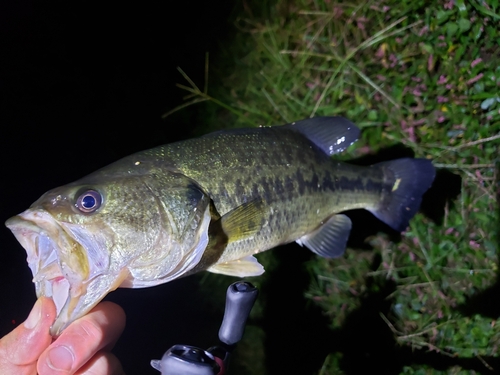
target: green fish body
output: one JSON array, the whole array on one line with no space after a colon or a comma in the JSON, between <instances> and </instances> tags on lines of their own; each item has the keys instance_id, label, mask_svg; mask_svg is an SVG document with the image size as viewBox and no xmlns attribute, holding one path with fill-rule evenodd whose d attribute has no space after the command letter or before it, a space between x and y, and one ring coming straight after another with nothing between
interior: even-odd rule
<instances>
[{"instance_id":1,"label":"green fish body","mask_svg":"<svg viewBox=\"0 0 500 375\"><path fill-rule=\"evenodd\" d=\"M118 287L145 287L159 284L203 270L240 277L261 275L264 270L253 255L280 245L295 241L323 257L335 258L343 254L351 227L350 219L340 212L363 207L396 230L404 230L419 207L422 195L431 185L435 172L430 160L405 158L363 167L332 160L331 155L345 149L359 137L359 128L341 116L308 119L287 125L222 131L140 152L126 157L75 182L49 191L23 213L8 220L7 225L26 249L38 295L54 296L59 315L52 331L56 335L71 322L86 313L110 291Z\"/></svg>"}]
</instances>

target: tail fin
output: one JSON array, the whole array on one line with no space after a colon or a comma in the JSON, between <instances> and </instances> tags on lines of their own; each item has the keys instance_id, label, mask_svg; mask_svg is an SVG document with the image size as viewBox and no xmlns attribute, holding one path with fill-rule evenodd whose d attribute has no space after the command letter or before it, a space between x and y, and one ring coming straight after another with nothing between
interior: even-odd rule
<instances>
[{"instance_id":1,"label":"tail fin","mask_svg":"<svg viewBox=\"0 0 500 375\"><path fill-rule=\"evenodd\" d=\"M435 176L435 170L430 160L424 159L403 158L392 161L384 162L376 164L384 173L387 184L387 191L382 195L382 199L377 207L369 210L379 219L398 231L403 231L408 227L409 221L416 213L420 206L422 196L431 186Z\"/></svg>"}]
</instances>

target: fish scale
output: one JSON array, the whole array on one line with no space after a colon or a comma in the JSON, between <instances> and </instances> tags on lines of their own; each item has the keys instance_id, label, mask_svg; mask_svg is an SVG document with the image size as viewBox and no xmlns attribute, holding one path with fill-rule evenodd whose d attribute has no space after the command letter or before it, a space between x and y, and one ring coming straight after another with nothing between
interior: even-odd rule
<instances>
[{"instance_id":1,"label":"fish scale","mask_svg":"<svg viewBox=\"0 0 500 375\"><path fill-rule=\"evenodd\" d=\"M158 158L157 153L151 155L155 163L163 162L196 181L213 200L216 208L221 216L243 204L252 201L264 201L266 205L262 219L263 227L253 237L240 239L229 244L219 260L225 262L233 260L290 242L315 229L329 217L336 213L350 209L372 207L380 200L384 178L382 171L369 167L361 167L333 161L315 145L301 134L291 129L276 129L272 127L260 127L243 132L238 130L235 134L219 133L161 147L158 153L165 156ZM258 177L255 171L258 164Z\"/></svg>"}]
</instances>

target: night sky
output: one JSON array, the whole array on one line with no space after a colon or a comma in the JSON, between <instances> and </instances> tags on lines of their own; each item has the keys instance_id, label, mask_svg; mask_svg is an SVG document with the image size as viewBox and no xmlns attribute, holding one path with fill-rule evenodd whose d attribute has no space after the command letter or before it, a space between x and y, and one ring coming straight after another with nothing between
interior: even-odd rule
<instances>
[{"instance_id":1,"label":"night sky","mask_svg":"<svg viewBox=\"0 0 500 375\"><path fill-rule=\"evenodd\" d=\"M180 115L162 121L161 115L181 103L183 94L174 84L183 81L175 66L180 66L202 85L205 52L216 54L220 40L227 38L232 26L227 20L232 9L232 1L175 2L175 12L166 1L147 4L143 2L121 3L115 7L103 3L50 1L42 2L9 0L0 2L0 139L1 145L0 222L24 210L45 191L72 181L131 153L191 136L197 124L190 120L196 117L198 109L193 106ZM214 344L221 316L210 316L200 304L197 285L200 277L194 276L161 286L142 290L119 290L108 297L119 303L127 313L127 328L115 351L128 374L153 374L158 373L149 367L149 360L158 357L172 345L182 343L206 347ZM7 228L1 224L0 232L0 336L6 334L26 318L35 300L31 273L25 261L26 254Z\"/></svg>"}]
</instances>

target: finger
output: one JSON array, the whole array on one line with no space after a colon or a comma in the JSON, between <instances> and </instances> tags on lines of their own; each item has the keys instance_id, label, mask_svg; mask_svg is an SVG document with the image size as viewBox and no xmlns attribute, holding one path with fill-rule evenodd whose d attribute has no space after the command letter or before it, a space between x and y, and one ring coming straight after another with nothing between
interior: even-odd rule
<instances>
[{"instance_id":1,"label":"finger","mask_svg":"<svg viewBox=\"0 0 500 375\"><path fill-rule=\"evenodd\" d=\"M123 331L125 324L125 315L122 308L111 302L103 302L98 305L86 315L69 325L49 348L42 353L38 362L38 371L40 375L46 375L73 374L90 360L96 353L102 349L110 350Z\"/></svg>"},{"instance_id":2,"label":"finger","mask_svg":"<svg viewBox=\"0 0 500 375\"><path fill-rule=\"evenodd\" d=\"M26 321L0 340L0 374L18 374L20 375L36 373L36 362L41 353L49 346L52 340L49 330L56 317L56 308L51 298L41 297L35 304Z\"/></svg>"},{"instance_id":3,"label":"finger","mask_svg":"<svg viewBox=\"0 0 500 375\"><path fill-rule=\"evenodd\" d=\"M102 351L99 352L88 362L79 370L77 371L76 375L125 375L123 369L119 360L111 353Z\"/></svg>"}]
</instances>

